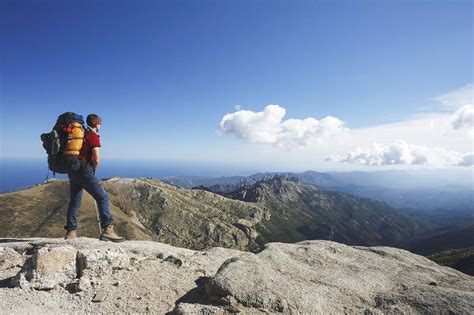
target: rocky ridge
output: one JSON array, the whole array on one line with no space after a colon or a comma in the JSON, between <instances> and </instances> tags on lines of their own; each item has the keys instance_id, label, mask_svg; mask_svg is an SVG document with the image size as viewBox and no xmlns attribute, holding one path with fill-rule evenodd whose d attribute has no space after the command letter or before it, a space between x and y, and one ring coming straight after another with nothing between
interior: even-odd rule
<instances>
[{"instance_id":1,"label":"rocky ridge","mask_svg":"<svg viewBox=\"0 0 474 315\"><path fill-rule=\"evenodd\" d=\"M115 244L82 237L74 240L48 239L0 239L0 308L7 313L122 312L144 312L185 314L236 313L362 313L472 313L474 309L474 278L447 267L440 266L428 259L403 250L387 247L369 247L349 246L329 241L306 241L294 244L276 243L268 244L263 251L257 254L230 249L214 248L204 251L196 251L148 241L131 241Z\"/></svg>"},{"instance_id":2,"label":"rocky ridge","mask_svg":"<svg viewBox=\"0 0 474 315\"><path fill-rule=\"evenodd\" d=\"M407 239L411 239L416 235L423 232L424 228L417 221L407 217L398 210L391 207L387 204L372 199L353 196L345 193L319 188L301 183L297 178L289 178L278 176L270 180L260 181L249 187L244 187L225 195L230 198L258 204L265 208L270 209L272 214L268 220L263 220L255 227L258 234L257 242L262 245L271 242L296 242L311 239L323 239L336 241L351 245L387 245L394 246Z\"/></svg>"},{"instance_id":3,"label":"rocky ridge","mask_svg":"<svg viewBox=\"0 0 474 315\"><path fill-rule=\"evenodd\" d=\"M152 178L130 179L113 178L104 182L106 189L110 192L111 202L128 214L133 213L142 224L155 234L155 240L176 246L197 249L204 249L218 246L243 250L258 250L259 246L255 241L257 234L254 227L264 220L268 220L271 214L269 210L257 204L230 199L205 190L180 188Z\"/></svg>"},{"instance_id":4,"label":"rocky ridge","mask_svg":"<svg viewBox=\"0 0 474 315\"><path fill-rule=\"evenodd\" d=\"M69 200L69 181L52 179L47 182L22 190L8 193L0 194L0 237L10 237L15 238L22 237L59 237L64 236L65 232L64 228ZM154 240L154 235L136 219L136 214L132 210L128 214L111 202L110 209L115 224L120 233L129 239ZM84 192L78 218L79 232L81 236L94 237L99 235L99 230L96 210L94 200L90 194Z\"/></svg>"}]
</instances>

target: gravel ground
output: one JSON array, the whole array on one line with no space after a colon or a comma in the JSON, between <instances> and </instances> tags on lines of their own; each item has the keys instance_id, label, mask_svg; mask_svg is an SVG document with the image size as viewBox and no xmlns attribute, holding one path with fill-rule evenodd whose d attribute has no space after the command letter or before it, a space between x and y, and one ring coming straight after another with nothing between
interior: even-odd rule
<instances>
[{"instance_id":1,"label":"gravel ground","mask_svg":"<svg viewBox=\"0 0 474 315\"><path fill-rule=\"evenodd\" d=\"M29 239L25 242L18 242L0 243L0 246L13 248L20 252L25 251L33 245L50 246L71 245L80 250L88 249L111 250L118 248L122 249L134 262L133 266L124 269L110 270L103 270L103 274L90 278L90 284L84 291L71 293L64 287L58 286L48 291L35 290L30 288L9 288L9 279L17 274L21 268L17 267L0 270L0 313L9 314L78 313L117 312L122 313L126 312L139 313L149 312L162 314L173 310L177 301L191 295L201 277L213 275L224 261L231 257L250 254L243 252L220 248L214 248L205 252L183 249L156 242L131 241L120 244L108 243L86 238L80 238L74 241L66 241L59 239Z\"/></svg>"}]
</instances>

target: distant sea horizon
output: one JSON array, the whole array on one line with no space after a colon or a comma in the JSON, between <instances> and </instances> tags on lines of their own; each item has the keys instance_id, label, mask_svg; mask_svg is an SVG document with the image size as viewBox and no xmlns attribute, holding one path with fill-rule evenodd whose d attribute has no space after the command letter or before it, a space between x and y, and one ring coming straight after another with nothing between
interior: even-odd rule
<instances>
[{"instance_id":1,"label":"distant sea horizon","mask_svg":"<svg viewBox=\"0 0 474 315\"><path fill-rule=\"evenodd\" d=\"M343 180L344 184L355 185L387 185L393 188L424 187L433 187L449 185L459 185L474 190L474 168L448 169L431 170L427 169L411 170L392 169L380 170L368 170L361 171L355 170L345 171L276 169L269 166L263 167L233 164L222 162L203 162L181 161L151 160L130 160L108 159L104 158L96 174L98 178L103 179L114 177L130 178L149 177L160 179L175 176L217 177L242 176L248 176L259 173L272 172L288 172L301 173L305 171L314 171L324 173ZM0 193L4 193L23 189L45 182L46 178L53 178L53 173L48 168L46 158L20 158L16 159L10 158L0 158ZM56 174L55 178L68 180L67 174ZM367 175L361 178L361 174ZM375 177L369 175L371 172Z\"/></svg>"},{"instance_id":2,"label":"distant sea horizon","mask_svg":"<svg viewBox=\"0 0 474 315\"><path fill-rule=\"evenodd\" d=\"M131 178L148 177L153 177L159 179L171 176L204 176L208 177L231 176L247 176L258 172L258 170L248 170L241 168L236 168L229 165L197 162L165 161L141 161L107 160L104 159L103 162L97 170L96 176L101 179L115 177ZM0 193L4 193L24 189L34 185L43 183L47 177L52 178L53 174L48 168L46 158L22 159L0 159ZM67 174L56 174L54 178L64 179L68 180Z\"/></svg>"}]
</instances>

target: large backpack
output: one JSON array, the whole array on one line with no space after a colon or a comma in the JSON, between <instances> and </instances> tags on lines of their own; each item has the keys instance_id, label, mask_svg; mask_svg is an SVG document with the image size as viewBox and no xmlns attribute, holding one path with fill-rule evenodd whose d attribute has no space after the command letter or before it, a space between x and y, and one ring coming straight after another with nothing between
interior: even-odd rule
<instances>
[{"instance_id":1,"label":"large backpack","mask_svg":"<svg viewBox=\"0 0 474 315\"><path fill-rule=\"evenodd\" d=\"M53 171L53 174L58 173L64 174L80 170L81 164L78 157L84 141L84 125L83 116L71 112L67 112L59 116L51 132L42 134L41 139L45 150L48 155L48 166L51 171Z\"/></svg>"}]
</instances>

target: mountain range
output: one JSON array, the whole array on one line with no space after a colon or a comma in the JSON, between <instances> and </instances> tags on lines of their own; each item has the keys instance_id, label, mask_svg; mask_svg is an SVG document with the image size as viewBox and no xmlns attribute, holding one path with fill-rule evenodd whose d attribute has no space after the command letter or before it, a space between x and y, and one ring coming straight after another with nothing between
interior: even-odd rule
<instances>
[{"instance_id":1,"label":"mountain range","mask_svg":"<svg viewBox=\"0 0 474 315\"><path fill-rule=\"evenodd\" d=\"M264 205L267 209L271 209L271 215L269 219L261 222L257 227L260 243L264 244L268 242L295 242L308 239L321 239L332 240L352 245L358 244L371 245L395 245L404 240L413 238L424 231L423 225L405 216L399 211L385 203L367 198L362 198L340 192L318 188L300 183L298 179L277 176L272 179L259 181L252 185L241 188L225 195L230 198Z\"/></svg>"},{"instance_id":2,"label":"mountain range","mask_svg":"<svg viewBox=\"0 0 474 315\"><path fill-rule=\"evenodd\" d=\"M430 223L435 227L463 224L474 224L474 185L472 181L472 175L468 172L459 173L459 180L452 179L453 175L441 174L436 176L428 172L414 171L344 172L324 172L307 171L302 173L284 172L258 173L248 176L216 177L175 176L162 178L167 182L185 188L191 188L197 186L202 189L206 189L217 193L224 194L231 192L243 187L248 187L259 181L271 179L275 176L280 176L298 179L301 183L329 189L385 202L395 208L400 209L411 216L418 217L422 222Z\"/></svg>"},{"instance_id":3,"label":"mountain range","mask_svg":"<svg viewBox=\"0 0 474 315\"><path fill-rule=\"evenodd\" d=\"M315 239L330 240L352 245L368 246L387 245L407 248L421 254L430 255L445 250L462 247L457 245L454 238L450 245L427 252L419 251L416 242L428 247L438 242L436 238L431 238L439 227L391 206L388 203L316 186L314 182L322 183L330 180L327 176L315 177L311 174L306 174L306 181L312 180L313 184L307 184L289 174L268 174L251 178L220 179L221 190L212 187L200 186L193 189L185 188L153 178L141 178L135 179L113 178L102 181L110 196L112 214L119 233L130 239L159 241L176 246L199 250L207 249L216 246L256 252L261 251L268 242L296 242ZM24 190L0 195L0 237L62 237L68 202L68 182L63 180L51 180ZM79 216L79 236L97 237L99 233L95 204L91 196L85 193ZM195 184L194 180L187 185Z\"/></svg>"},{"instance_id":4,"label":"mountain range","mask_svg":"<svg viewBox=\"0 0 474 315\"><path fill-rule=\"evenodd\" d=\"M230 193L222 195L199 189L184 189L152 178L130 179L112 178L103 182L109 192L111 203L111 211L120 232L129 238L138 239L152 239L182 247L201 249L217 246L255 251L260 250L269 241L294 242L309 239L323 239L358 245L393 245L414 237L425 231L423 226L385 203L303 184L297 180L278 176L271 179L263 180ZM3 237L58 237L65 233L62 229L68 205L68 181L53 181L30 189L0 195L1 214L0 223ZM86 193L79 217L79 234L86 236L95 236L98 232L95 204Z\"/></svg>"}]
</instances>

